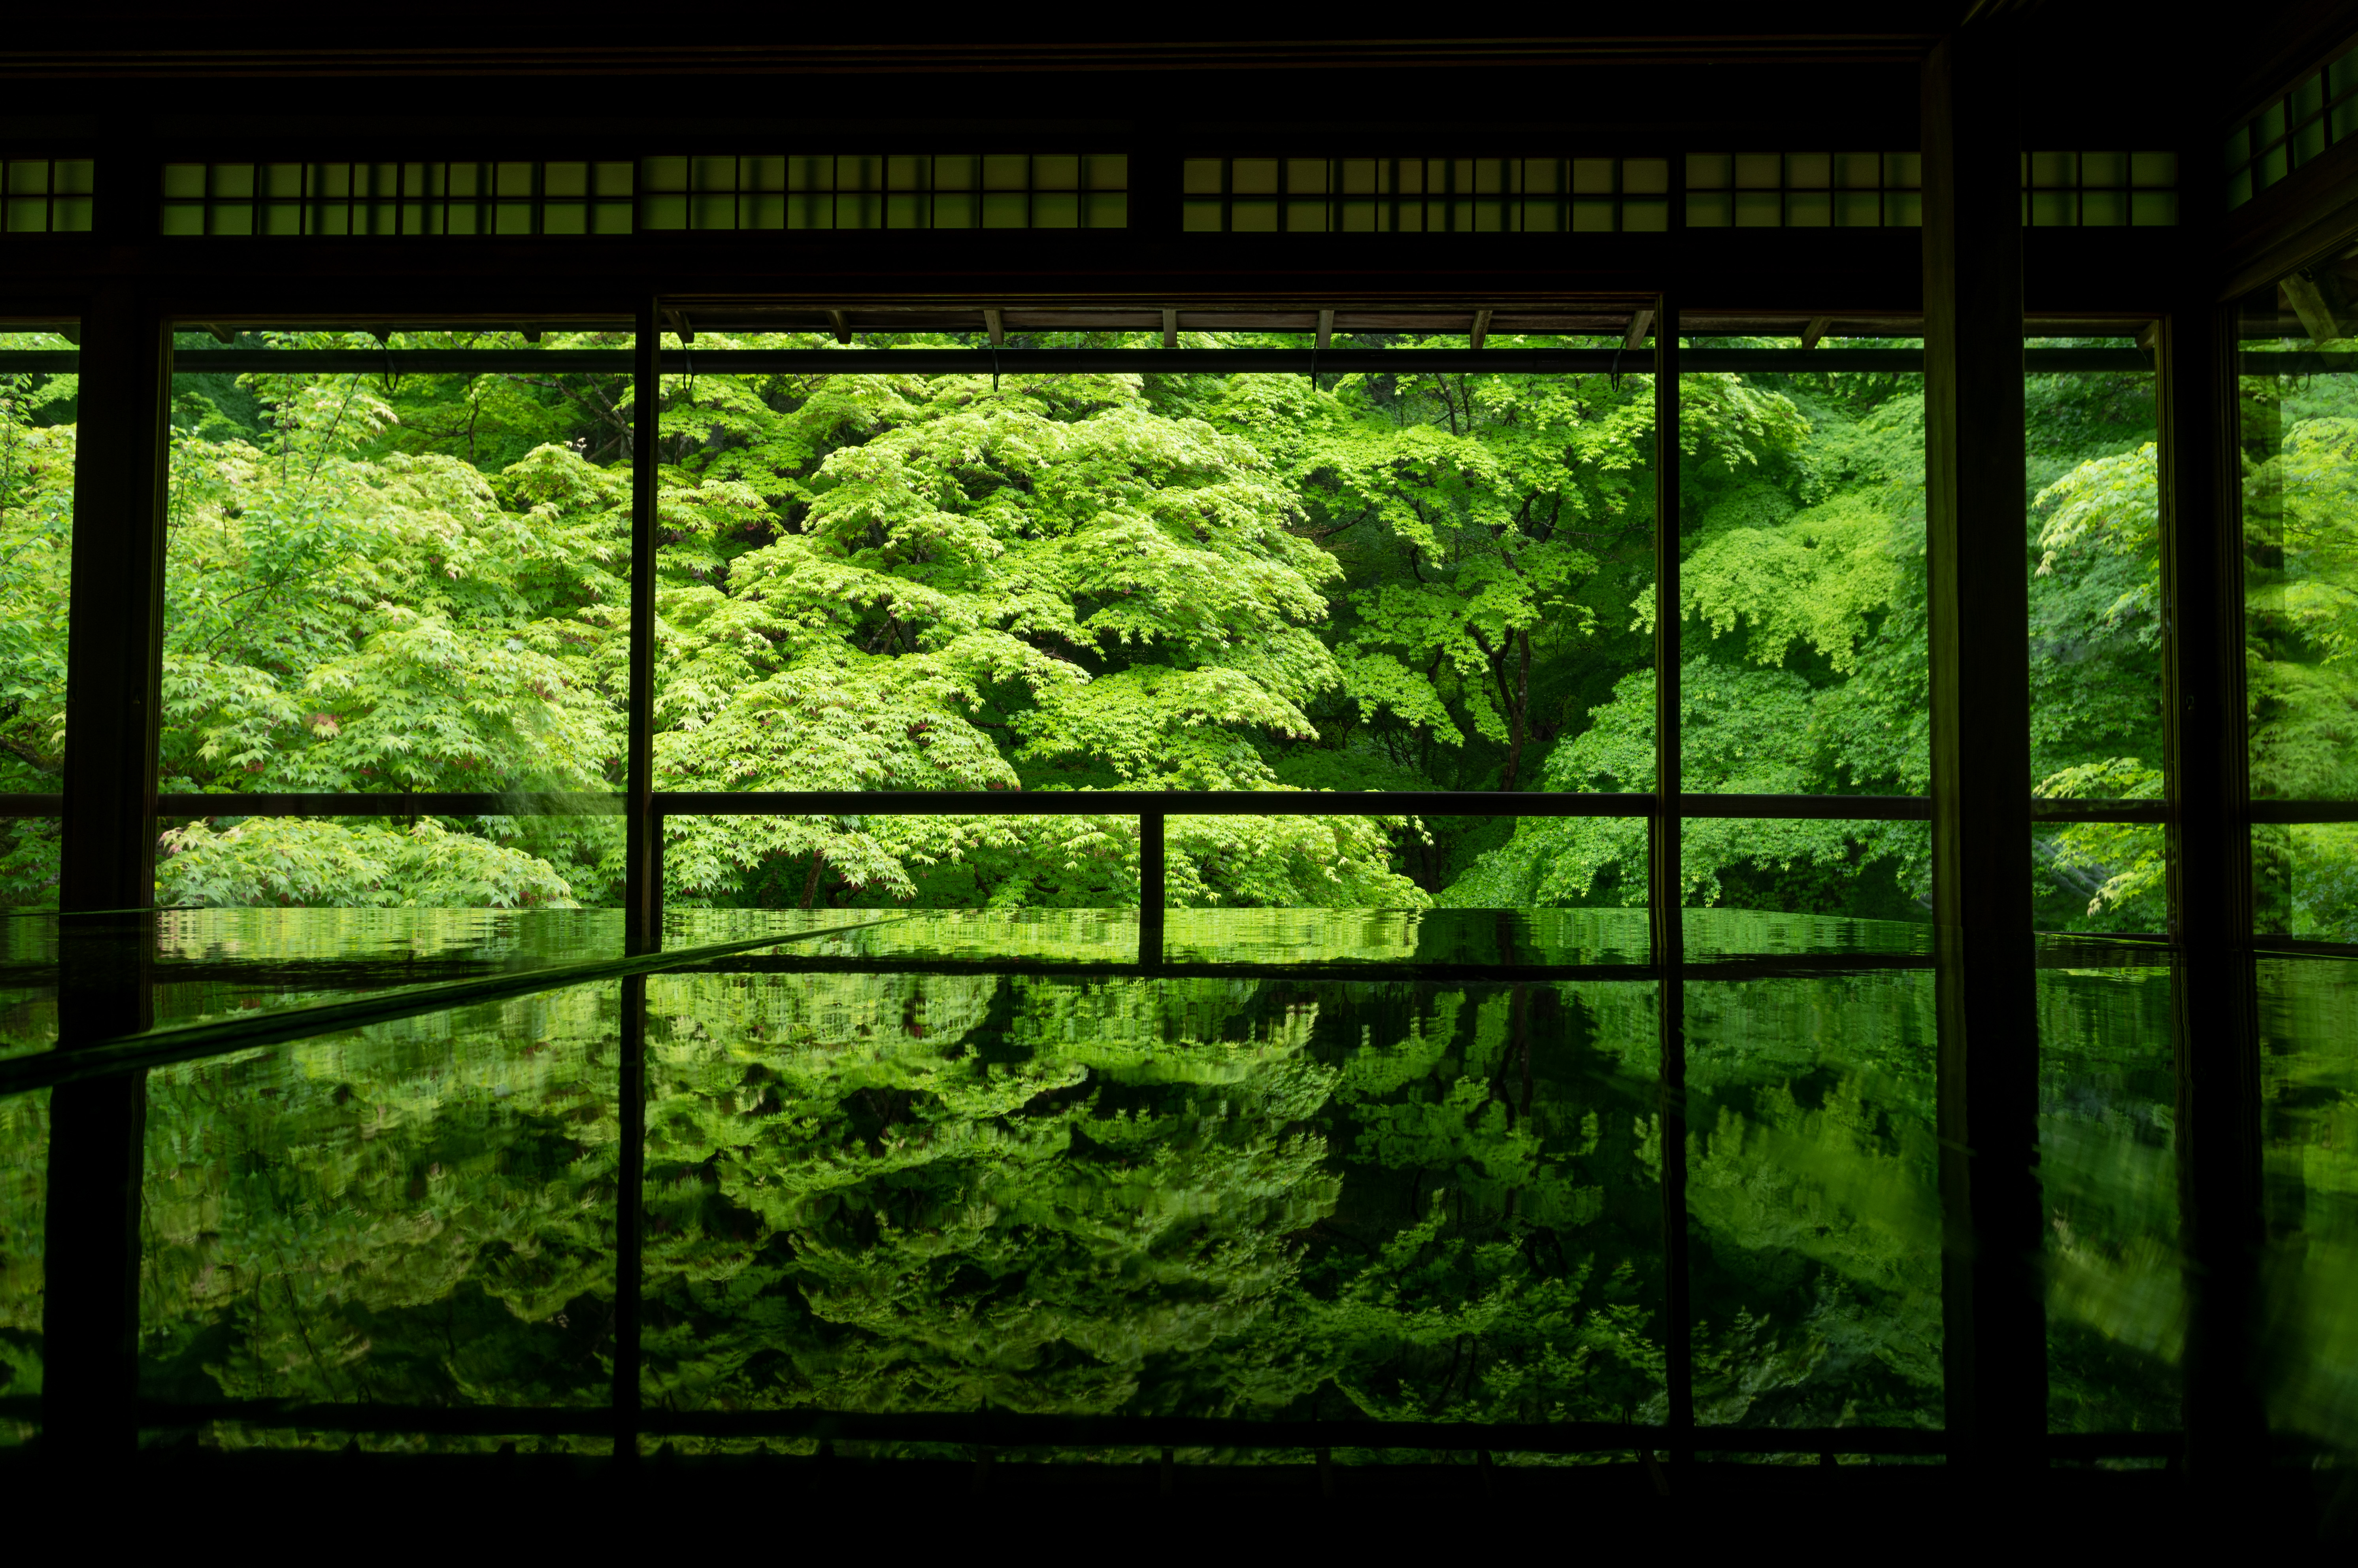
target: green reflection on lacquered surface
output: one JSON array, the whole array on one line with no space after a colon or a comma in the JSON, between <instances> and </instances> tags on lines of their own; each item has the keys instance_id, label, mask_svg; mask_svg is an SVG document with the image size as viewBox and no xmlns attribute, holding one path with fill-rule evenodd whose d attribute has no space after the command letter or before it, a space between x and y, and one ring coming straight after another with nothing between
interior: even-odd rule
<instances>
[{"instance_id":1,"label":"green reflection on lacquered surface","mask_svg":"<svg viewBox=\"0 0 2358 1568\"><path fill-rule=\"evenodd\" d=\"M1935 1139L1933 975L1920 970L1689 984L1686 989L1689 1215L1698 1423L1756 1426L1883 1424L1937 1426L1941 1423L1941 1219Z\"/></svg>"},{"instance_id":2,"label":"green reflection on lacquered surface","mask_svg":"<svg viewBox=\"0 0 2358 1568\"><path fill-rule=\"evenodd\" d=\"M2262 1175L2265 1262L2261 1283L2264 1385L2270 1425L2277 1430L2327 1444L2344 1454L2358 1452L2358 962L2321 957L2265 959L2260 964Z\"/></svg>"},{"instance_id":3,"label":"green reflection on lacquered surface","mask_svg":"<svg viewBox=\"0 0 2358 1568\"><path fill-rule=\"evenodd\" d=\"M1658 1136L1636 1069L1651 1073L1653 987L895 978L855 985L833 976L653 981L646 1396L670 1409L771 1407L1490 1420L1661 1419Z\"/></svg>"},{"instance_id":4,"label":"green reflection on lacquered surface","mask_svg":"<svg viewBox=\"0 0 2358 1568\"><path fill-rule=\"evenodd\" d=\"M0 1098L0 1398L29 1398L40 1394L43 1379L42 1324L49 1094L46 1089ZM28 1421L0 1414L0 1448L21 1444L35 1434L38 1428Z\"/></svg>"},{"instance_id":5,"label":"green reflection on lacquered surface","mask_svg":"<svg viewBox=\"0 0 2358 1568\"><path fill-rule=\"evenodd\" d=\"M610 1398L620 986L611 981L405 1019L295 1045L213 1057L150 1072L140 1223L141 1391L163 1400L262 1399L432 1405L604 1403Z\"/></svg>"},{"instance_id":6,"label":"green reflection on lacquered surface","mask_svg":"<svg viewBox=\"0 0 2358 1568\"><path fill-rule=\"evenodd\" d=\"M1629 965L1644 956L1639 912L1171 912L1170 961L1238 966L1206 975L1141 973L1132 911L1037 912L691 911L665 922L671 947L823 934L648 979L644 1398L667 1412L802 1408L1538 1422L1666 1418L1657 996L1651 975L1499 973L1513 964ZM611 1383L622 982L609 979L152 1070L140 1238L143 1390L153 1399L604 1407ZM1931 970L1871 966L1891 932L1828 917L1688 911L1690 938L1772 963L1685 981L1687 1220L1698 1422L1745 1427L1939 1423L1942 1335ZM2064 1432L2176 1427L2183 1336L2168 968L2109 946L2050 940L2042 948L2040 1122L2053 1426ZM2263 961L2269 1249L2264 1290L2270 1412L2279 1429L2344 1448L2358 1439L2357 965L2320 957ZM155 929L161 987L225 987L193 1012L352 993L356 964L422 982L617 956L611 913L282 912L177 913ZM0 1394L38 1391L45 1096L0 1098ZM1400 975L1252 975L1249 964L1389 962ZM38 923L8 922L20 976L54 955ZM1413 965L1481 965L1466 979Z\"/></svg>"},{"instance_id":7,"label":"green reflection on lacquered surface","mask_svg":"<svg viewBox=\"0 0 2358 1568\"><path fill-rule=\"evenodd\" d=\"M2180 1424L2187 1308L2180 1243L2170 972L2166 968L2110 965L2067 938L2049 943L2050 959L2086 966L2042 968L2038 985L2040 1044L2039 1176L2044 1217L2050 1431L2175 1430Z\"/></svg>"}]
</instances>

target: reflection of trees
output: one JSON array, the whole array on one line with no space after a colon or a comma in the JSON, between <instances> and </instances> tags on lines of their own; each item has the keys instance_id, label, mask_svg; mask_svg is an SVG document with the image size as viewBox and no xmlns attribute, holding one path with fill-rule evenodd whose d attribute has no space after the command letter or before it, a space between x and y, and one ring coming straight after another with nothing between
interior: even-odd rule
<instances>
[{"instance_id":1,"label":"reflection of trees","mask_svg":"<svg viewBox=\"0 0 2358 1568\"><path fill-rule=\"evenodd\" d=\"M694 974L653 980L644 1335L647 1398L675 1410L795 1407L1544 1421L1661 1416L1660 1164L1650 984L1486 986ZM157 1397L271 1396L395 1402L600 1403L611 1368L613 1003L581 991L155 1075L142 1226L146 1386ZM1920 974L1689 985L1689 1202L1700 1417L1749 1424L1937 1421L1940 1349L1928 978ZM2071 976L2042 991L2049 1063L2043 1173L2057 1222L2051 1302L2058 1405L2076 1426L2166 1421L2174 1384L2171 1154L2166 1123L2125 1141L2124 1119L2144 1117L2158 989ZM19 1379L38 1373L38 1281L8 1273L9 1324ZM11 1147L38 1135L37 1101L9 1101Z\"/></svg>"},{"instance_id":2,"label":"reflection of trees","mask_svg":"<svg viewBox=\"0 0 2358 1568\"><path fill-rule=\"evenodd\" d=\"M162 1070L151 1076L141 1228L143 1386L157 1398L270 1397L411 1404L602 1402L611 1376L605 1345L611 1278L614 1119L611 991L585 988L389 1025L292 1049Z\"/></svg>"}]
</instances>

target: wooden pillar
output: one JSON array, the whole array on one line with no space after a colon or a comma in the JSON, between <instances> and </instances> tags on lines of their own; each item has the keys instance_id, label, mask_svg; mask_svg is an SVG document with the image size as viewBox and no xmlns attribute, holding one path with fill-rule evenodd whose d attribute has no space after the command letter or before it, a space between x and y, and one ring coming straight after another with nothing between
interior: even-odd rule
<instances>
[{"instance_id":1,"label":"wooden pillar","mask_svg":"<svg viewBox=\"0 0 2358 1568\"><path fill-rule=\"evenodd\" d=\"M661 887L660 821L653 810L652 749L655 626L655 545L658 505L657 472L660 429L660 317L651 294L641 300L635 324L633 402L631 546L626 742L623 787L626 821L624 952L633 955L655 951L660 946Z\"/></svg>"},{"instance_id":2,"label":"wooden pillar","mask_svg":"<svg viewBox=\"0 0 2358 1568\"><path fill-rule=\"evenodd\" d=\"M152 295L111 282L96 290L83 316L75 481L60 899L60 1050L141 1030L152 1022L152 918L140 913L152 903L164 557L163 511L169 349L168 327ZM43 1443L53 1452L80 1458L129 1454L135 1442L137 1219L146 1109L144 1076L125 1075L63 1085L51 1091L45 1240ZM144 189L133 167L117 160L102 167L103 189Z\"/></svg>"},{"instance_id":3,"label":"wooden pillar","mask_svg":"<svg viewBox=\"0 0 2358 1568\"><path fill-rule=\"evenodd\" d=\"M2164 617L2170 925L2176 946L2172 992L2178 1092L2175 1132L2190 1320L2183 1374L2188 1465L2201 1484L2243 1476L2264 1454L2265 1423L2255 1370L2255 1300L2261 1235L2260 1089L2245 703L2244 553L2234 313L2214 302L2200 231L2181 237L2190 261L2159 335L2160 525ZM2180 155L2187 189L2215 189L2216 175L2201 149Z\"/></svg>"},{"instance_id":4,"label":"wooden pillar","mask_svg":"<svg viewBox=\"0 0 2358 1568\"><path fill-rule=\"evenodd\" d=\"M1667 296L1654 306L1655 534L1656 812L1650 822L1650 946L1658 975L1658 1113L1660 1120L1667 1420L1671 1454L1682 1459L1691 1451L1693 1422L1693 1334L1687 1206L1681 795L1680 416L1677 308Z\"/></svg>"},{"instance_id":5,"label":"wooden pillar","mask_svg":"<svg viewBox=\"0 0 2358 1568\"><path fill-rule=\"evenodd\" d=\"M130 286L110 283L96 291L82 322L74 501L60 901L65 911L135 909L152 903L164 569L164 508L169 333L154 298Z\"/></svg>"},{"instance_id":6,"label":"wooden pillar","mask_svg":"<svg viewBox=\"0 0 2358 1568\"><path fill-rule=\"evenodd\" d=\"M624 944L627 954L651 953L661 947L662 818L654 811L652 753L661 391L659 360L661 320L656 299L650 292L642 297L635 320L633 404L631 551L625 774L626 845ZM643 1357L644 1220L646 1144L646 977L634 975L622 980L617 1058L619 1147L617 1170L613 1378L611 1396L616 1458L628 1463L638 1459Z\"/></svg>"},{"instance_id":7,"label":"wooden pillar","mask_svg":"<svg viewBox=\"0 0 2358 1568\"><path fill-rule=\"evenodd\" d=\"M2018 36L2004 21L1964 27L1935 47L1922 70L1928 541L1933 830L1945 1401L1953 1457L2009 1465L2042 1461L2046 1390L2039 1199L2036 1178L2038 1044L2031 911L2022 271Z\"/></svg>"},{"instance_id":8,"label":"wooden pillar","mask_svg":"<svg viewBox=\"0 0 2358 1568\"><path fill-rule=\"evenodd\" d=\"M1140 864L1139 964L1150 968L1159 967L1163 960L1165 915L1168 902L1165 816L1163 813L1144 813L1140 816Z\"/></svg>"}]
</instances>

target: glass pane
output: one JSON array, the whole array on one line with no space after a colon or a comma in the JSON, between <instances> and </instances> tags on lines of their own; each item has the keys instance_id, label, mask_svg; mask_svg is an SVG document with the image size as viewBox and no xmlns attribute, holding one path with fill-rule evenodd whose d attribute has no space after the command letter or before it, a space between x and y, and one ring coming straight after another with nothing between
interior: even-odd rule
<instances>
[{"instance_id":1,"label":"glass pane","mask_svg":"<svg viewBox=\"0 0 2358 1568\"><path fill-rule=\"evenodd\" d=\"M2291 914L2287 934L2296 938L2358 945L2358 823L2303 824L2272 831L2260 842L2280 844L2285 851L2285 900Z\"/></svg>"},{"instance_id":2,"label":"glass pane","mask_svg":"<svg viewBox=\"0 0 2358 1568\"><path fill-rule=\"evenodd\" d=\"M223 795L211 816L161 817L154 898L163 909L570 909L584 905L617 906L624 838L622 819L611 808L559 815L414 815L367 816L242 816L235 795Z\"/></svg>"},{"instance_id":3,"label":"glass pane","mask_svg":"<svg viewBox=\"0 0 2358 1568\"><path fill-rule=\"evenodd\" d=\"M79 378L70 368L38 370L10 364L5 357L18 352L70 353L74 343L53 329L10 330L0 324L0 664L7 682L5 706L0 706L0 793L53 794L62 788L66 686L66 638L70 604ZM45 838L30 825L0 823L0 840L14 839L0 854L0 904L54 903L54 892L40 891L55 874L53 828Z\"/></svg>"},{"instance_id":4,"label":"glass pane","mask_svg":"<svg viewBox=\"0 0 2358 1568\"><path fill-rule=\"evenodd\" d=\"M2158 800L2163 795L2163 688L2156 409L2154 375L2142 371L2031 374L2026 380L2030 715L2033 794L2061 800ZM2039 830L2034 838L2033 891L2040 929L2161 931L2168 926L2162 833L2158 826L2079 825ZM2130 349L2132 338L2028 346Z\"/></svg>"},{"instance_id":5,"label":"glass pane","mask_svg":"<svg viewBox=\"0 0 2358 1568\"><path fill-rule=\"evenodd\" d=\"M0 1060L54 1049L59 1037L58 1000L58 936L54 916L14 913L0 916ZM24 820L0 821L0 829L24 827ZM53 835L57 824L48 824Z\"/></svg>"},{"instance_id":6,"label":"glass pane","mask_svg":"<svg viewBox=\"0 0 2358 1568\"><path fill-rule=\"evenodd\" d=\"M2255 797L2344 801L2358 798L2358 668L2346 654L2358 626L2358 465L2352 462L2350 430L2358 415L2358 373L2337 272L2320 267L2319 278L2298 275L2244 302L2241 391L2248 599L2245 629L2251 690L2251 773ZM2286 917L2281 908L2262 913L2280 929Z\"/></svg>"},{"instance_id":7,"label":"glass pane","mask_svg":"<svg viewBox=\"0 0 2358 1568\"><path fill-rule=\"evenodd\" d=\"M1932 952L1931 835L1929 822L1686 817L1681 825L1687 954L1694 961L1724 956L1894 954L1928 956Z\"/></svg>"},{"instance_id":8,"label":"glass pane","mask_svg":"<svg viewBox=\"0 0 2358 1568\"><path fill-rule=\"evenodd\" d=\"M1682 789L1697 794L1926 794L1930 771L1927 622L1925 606L1923 379L1920 372L1748 371L1683 374L1681 390L1686 449L1680 471ZM1800 348L1793 341L1688 339L1688 349ZM1828 339L1819 349L1885 347ZM1725 833L1693 823L1690 833Z\"/></svg>"},{"instance_id":9,"label":"glass pane","mask_svg":"<svg viewBox=\"0 0 2358 1568\"><path fill-rule=\"evenodd\" d=\"M1355 962L1479 966L1644 964L1650 960L1648 921L1644 910L1583 908L1437 908L1412 910L1354 909L1204 909L1171 911L1163 949L1166 962L1254 963Z\"/></svg>"},{"instance_id":10,"label":"glass pane","mask_svg":"<svg viewBox=\"0 0 2358 1568\"><path fill-rule=\"evenodd\" d=\"M1177 979L1111 982L880 974L652 980L644 1398L665 1407L1211 1415L1235 1419L1660 1420L1659 1128L1628 1107L1651 1092L1652 984L1463 987ZM1463 1358L1469 1335L1484 1347L1479 1370Z\"/></svg>"},{"instance_id":11,"label":"glass pane","mask_svg":"<svg viewBox=\"0 0 2358 1568\"><path fill-rule=\"evenodd\" d=\"M1698 1427L1890 1425L1937 1428L1942 1418L1941 1271L1942 1230L1935 1129L1933 978L1928 971L1686 984L1688 1235Z\"/></svg>"},{"instance_id":12,"label":"glass pane","mask_svg":"<svg viewBox=\"0 0 2358 1568\"><path fill-rule=\"evenodd\" d=\"M2267 1418L2272 1430L2322 1446L2346 1465L2358 1449L2358 968L2345 960L2312 957L2266 959L2259 966L2265 1252L2259 1298L2266 1313L2257 1364L2265 1368Z\"/></svg>"},{"instance_id":13,"label":"glass pane","mask_svg":"<svg viewBox=\"0 0 2358 1568\"><path fill-rule=\"evenodd\" d=\"M36 1400L42 1392L44 1267L49 1140L49 1092L45 1089L0 1098L0 1400ZM20 1446L38 1437L38 1420L13 1411L0 1416L0 1450Z\"/></svg>"},{"instance_id":14,"label":"glass pane","mask_svg":"<svg viewBox=\"0 0 2358 1568\"><path fill-rule=\"evenodd\" d=\"M0 816L0 911L54 910L58 905L61 872L62 821L55 816Z\"/></svg>"},{"instance_id":15,"label":"glass pane","mask_svg":"<svg viewBox=\"0 0 2358 1568\"><path fill-rule=\"evenodd\" d=\"M619 842L594 814L620 785L628 577L628 375L517 364L536 347L513 333L416 330L380 341L361 331L245 332L225 346L207 331L179 334L173 388L160 786L167 794L455 793L501 795L506 816L237 824L232 802L211 825L173 823L158 863L158 886L174 903L608 903L619 898ZM178 867L189 849L220 859L229 832L268 861L261 883L213 883ZM414 373L382 355L416 351L506 355L479 373ZM626 349L625 334L548 333L542 347ZM313 351L353 355L348 370L296 359ZM421 861L411 871L369 871L385 854ZM475 862L485 876L466 887L446 877ZM408 849L362 837L406 834ZM214 372L209 355L244 356Z\"/></svg>"},{"instance_id":16,"label":"glass pane","mask_svg":"<svg viewBox=\"0 0 2358 1568\"><path fill-rule=\"evenodd\" d=\"M1454 790L1649 787L1556 782L1557 741L1651 658L1628 609L1650 580L1647 379L1600 374L1444 376L1414 366L1379 375L1104 375L1031 371L1022 351L1083 344L1018 329L990 373L884 374L889 347L984 348L980 334L935 333L842 351L843 372L665 379L665 483L656 741L659 788L683 790ZM666 899L716 907L1107 907L1135 898L1134 817L670 818ZM1420 908L1431 902L1502 909L1544 846L1527 844L1477 881L1476 860L1514 838L1509 819L1173 816L1167 827L1169 907ZM1465 348L1463 334L1336 333L1337 349ZM830 338L700 334L697 346L835 351ZM1191 345L1308 348L1309 333L1190 332ZM1085 342L1146 348L1157 334L1099 332ZM1499 347L1572 346L1493 334Z\"/></svg>"},{"instance_id":17,"label":"glass pane","mask_svg":"<svg viewBox=\"0 0 2358 1568\"><path fill-rule=\"evenodd\" d=\"M2182 1425L2180 1377L2187 1313L2180 1248L2170 972L2165 968L2121 968L2086 944L2061 939L2045 945L2039 979L2040 1080L2039 1172L2047 1226L2050 1430L2061 1432L2175 1431Z\"/></svg>"},{"instance_id":18,"label":"glass pane","mask_svg":"<svg viewBox=\"0 0 2358 1568\"><path fill-rule=\"evenodd\" d=\"M433 1406L603 1406L611 1399L619 986L610 982L382 1024L297 1045L150 1072L141 1224L141 1394L167 1404L249 1399Z\"/></svg>"}]
</instances>

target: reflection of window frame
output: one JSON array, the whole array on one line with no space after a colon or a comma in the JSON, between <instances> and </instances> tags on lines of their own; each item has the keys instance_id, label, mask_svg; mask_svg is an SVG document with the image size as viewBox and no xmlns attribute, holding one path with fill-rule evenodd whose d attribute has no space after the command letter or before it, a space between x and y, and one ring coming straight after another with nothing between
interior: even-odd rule
<instances>
[{"instance_id":1,"label":"reflection of window frame","mask_svg":"<svg viewBox=\"0 0 2358 1568\"><path fill-rule=\"evenodd\" d=\"M88 158L0 158L0 237L41 233L88 232L92 225L94 160Z\"/></svg>"},{"instance_id":2,"label":"reflection of window frame","mask_svg":"<svg viewBox=\"0 0 2358 1568\"><path fill-rule=\"evenodd\" d=\"M2225 141L2226 206L2232 211L2281 181L2332 146L2358 136L2358 44L2353 44L2306 71L2239 121Z\"/></svg>"},{"instance_id":3,"label":"reflection of window frame","mask_svg":"<svg viewBox=\"0 0 2358 1568\"><path fill-rule=\"evenodd\" d=\"M1275 233L1660 232L1669 228L1669 158L1661 155L1440 157L1290 156L1194 156L1183 160L1182 229L1190 232Z\"/></svg>"},{"instance_id":4,"label":"reflection of window frame","mask_svg":"<svg viewBox=\"0 0 2358 1568\"><path fill-rule=\"evenodd\" d=\"M353 237L585 235L631 232L633 173L628 162L509 160L476 162L177 162L162 166L159 231L165 237Z\"/></svg>"},{"instance_id":5,"label":"reflection of window frame","mask_svg":"<svg viewBox=\"0 0 2358 1568\"><path fill-rule=\"evenodd\" d=\"M1045 153L669 155L642 158L636 222L641 232L748 231L1124 228L1128 223L1129 157L1126 154Z\"/></svg>"},{"instance_id":6,"label":"reflection of window frame","mask_svg":"<svg viewBox=\"0 0 2358 1568\"><path fill-rule=\"evenodd\" d=\"M1921 159L1914 150L1804 152L1689 152L1684 158L1685 222L1689 228L1828 228L1917 227L1921 225Z\"/></svg>"}]
</instances>

